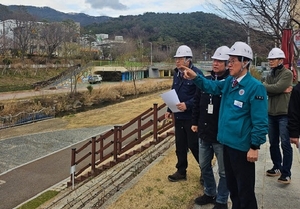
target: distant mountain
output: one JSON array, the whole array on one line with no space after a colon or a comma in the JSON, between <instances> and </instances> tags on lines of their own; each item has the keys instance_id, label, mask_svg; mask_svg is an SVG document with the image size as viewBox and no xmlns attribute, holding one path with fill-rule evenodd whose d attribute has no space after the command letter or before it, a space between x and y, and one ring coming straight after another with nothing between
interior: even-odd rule
<instances>
[{"instance_id":1,"label":"distant mountain","mask_svg":"<svg viewBox=\"0 0 300 209\"><path fill-rule=\"evenodd\" d=\"M20 6L15 5L5 6L0 4L0 20L8 17L13 13L21 9L25 10L31 15L37 18L38 21L46 20L51 22L55 21L58 22L66 20L72 20L81 24L82 33L98 34L102 33L110 35L108 37L122 36L126 39L138 40L145 43L150 42L160 47L161 51L168 51L173 50L180 44L186 44L196 49L201 49L201 53L212 54L216 48L222 45L226 45L230 46L236 41L247 41L248 38L251 38L251 47L258 55L267 53L272 45L272 37L265 36L265 34L260 31L255 30L254 28L250 29L250 36L247 38L247 31L245 27L239 23L210 13L198 12L177 14L171 13L159 13L149 12L142 15L129 15L116 18L105 16L90 16L83 13L66 13L60 12L48 7Z\"/></svg>"},{"instance_id":2,"label":"distant mountain","mask_svg":"<svg viewBox=\"0 0 300 209\"><path fill-rule=\"evenodd\" d=\"M138 40L145 43L152 42L156 45L160 46L161 50L166 51L173 50L180 44L185 44L191 47L201 49L202 53L206 53L212 55L215 49L220 46L223 45L231 46L235 41L242 41L246 42L248 33L245 27L237 22L224 18L222 18L214 14L201 12L184 13L180 14L170 13L157 13L149 12L142 15L133 15L121 16L101 23L88 25L82 29L84 33L90 32L92 34L105 33L112 37L116 35L121 35L127 39ZM259 54L266 54L272 46L272 42L269 42L270 38L265 36L262 32L250 29L251 46L254 51Z\"/></svg>"},{"instance_id":3,"label":"distant mountain","mask_svg":"<svg viewBox=\"0 0 300 209\"><path fill-rule=\"evenodd\" d=\"M52 22L59 22L65 20L72 20L76 22L80 22L81 26L84 26L96 23L102 23L112 19L112 17L104 16L90 16L83 13L66 13L60 12L49 7L43 7L25 6L21 6L23 8L31 15L35 17L39 21L46 20ZM4 18L3 12L4 14L4 11L6 15L8 15L19 10L20 6L17 5L12 5L8 6L2 5L0 3L0 14L1 14L0 18Z\"/></svg>"}]
</instances>

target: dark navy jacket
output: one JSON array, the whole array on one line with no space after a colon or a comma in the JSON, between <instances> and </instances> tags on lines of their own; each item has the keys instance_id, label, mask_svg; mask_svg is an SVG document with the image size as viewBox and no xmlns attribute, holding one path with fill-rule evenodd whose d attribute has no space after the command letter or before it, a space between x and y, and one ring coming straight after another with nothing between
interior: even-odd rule
<instances>
[{"instance_id":1,"label":"dark navy jacket","mask_svg":"<svg viewBox=\"0 0 300 209\"><path fill-rule=\"evenodd\" d=\"M183 78L181 74L177 68L175 68L174 71L173 82L172 89L176 89L175 90L178 96L180 102L185 102L187 109L183 112L178 112L174 113L174 115L175 119L182 120L191 120L192 118L192 110L195 92L196 93L197 86L192 82L194 81ZM191 63L189 67L191 69L197 73L203 75L203 73ZM169 110L168 108L168 112L171 112L170 108Z\"/></svg>"},{"instance_id":2,"label":"dark navy jacket","mask_svg":"<svg viewBox=\"0 0 300 209\"><path fill-rule=\"evenodd\" d=\"M293 138L298 138L300 134L300 113L299 109L300 105L300 81L293 89L291 95L289 103L288 112L288 124L289 136Z\"/></svg>"},{"instance_id":3,"label":"dark navy jacket","mask_svg":"<svg viewBox=\"0 0 300 209\"><path fill-rule=\"evenodd\" d=\"M193 109L192 120L192 124L196 126L198 126L198 134L199 138L200 138L206 142L213 143L218 143L217 139L218 127L219 110L221 101L221 95L214 95L206 93L197 88L197 91L195 95ZM212 70L211 75L205 77L208 79L213 80L222 80L226 78L229 74L229 70L226 70L224 74L220 77L216 77L214 72ZM213 114L209 114L208 111L208 105L211 103L213 106Z\"/></svg>"}]
</instances>

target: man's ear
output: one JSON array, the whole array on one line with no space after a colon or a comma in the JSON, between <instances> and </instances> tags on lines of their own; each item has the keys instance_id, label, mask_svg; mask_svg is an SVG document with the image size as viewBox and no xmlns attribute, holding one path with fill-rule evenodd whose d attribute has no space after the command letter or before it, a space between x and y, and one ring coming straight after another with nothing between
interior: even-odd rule
<instances>
[{"instance_id":1,"label":"man's ear","mask_svg":"<svg viewBox=\"0 0 300 209\"><path fill-rule=\"evenodd\" d=\"M284 59L280 58L282 59L279 59L279 63L282 64L284 63Z\"/></svg>"}]
</instances>

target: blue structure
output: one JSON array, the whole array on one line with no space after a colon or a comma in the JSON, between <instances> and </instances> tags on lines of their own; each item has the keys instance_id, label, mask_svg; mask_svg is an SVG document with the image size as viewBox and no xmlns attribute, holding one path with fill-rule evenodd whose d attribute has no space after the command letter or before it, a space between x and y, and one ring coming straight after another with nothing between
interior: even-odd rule
<instances>
[{"instance_id":1,"label":"blue structure","mask_svg":"<svg viewBox=\"0 0 300 209\"><path fill-rule=\"evenodd\" d=\"M148 74L144 72L148 69L144 68L133 68L129 70L124 67L120 67L104 66L98 67L96 66L92 68L93 74L101 74L103 78L103 81L120 81L124 82L128 81L132 81L133 79L138 80L142 80L143 78L147 78L144 76Z\"/></svg>"}]
</instances>

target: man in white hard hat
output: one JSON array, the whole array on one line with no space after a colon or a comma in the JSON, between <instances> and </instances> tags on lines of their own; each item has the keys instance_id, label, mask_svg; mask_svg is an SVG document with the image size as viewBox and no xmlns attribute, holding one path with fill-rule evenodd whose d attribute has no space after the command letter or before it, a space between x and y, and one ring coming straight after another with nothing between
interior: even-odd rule
<instances>
[{"instance_id":1,"label":"man in white hard hat","mask_svg":"<svg viewBox=\"0 0 300 209\"><path fill-rule=\"evenodd\" d=\"M232 203L232 209L256 209L258 208L254 190L255 186L255 163L258 159L258 152L260 145L266 142L266 135L268 131L267 104L267 97L266 90L260 81L251 76L249 71L251 62L253 58L252 48L244 42L236 42L230 47L228 66L230 74L226 79L219 81L214 81L206 79L201 75L196 73L185 66L181 66L187 79L192 79L195 84L202 90L207 93L216 94L222 94L219 116L218 129L218 133L217 137L219 142L224 145L224 162L227 186L229 190Z\"/></svg>"},{"instance_id":2,"label":"man in white hard hat","mask_svg":"<svg viewBox=\"0 0 300 209\"><path fill-rule=\"evenodd\" d=\"M226 182L225 171L223 157L223 145L219 143L217 139L219 110L222 95L214 95L206 93L197 88L196 94L194 100L192 119L193 124L192 129L193 131L198 133L199 141L199 162L204 182L204 194L195 199L195 203L199 205L205 205L211 203L215 204L214 209L227 209L229 205L227 205L229 193ZM227 78L229 74L229 70L227 68L227 63L229 58L228 53L230 49L226 46L222 46L217 49L211 58L213 59L211 74L205 77L210 80L222 80ZM217 185L212 168L211 162L215 154L218 165L219 180Z\"/></svg>"},{"instance_id":3,"label":"man in white hard hat","mask_svg":"<svg viewBox=\"0 0 300 209\"><path fill-rule=\"evenodd\" d=\"M268 97L268 113L269 129L268 133L270 146L270 153L273 164L272 168L266 171L266 176L280 176L277 181L284 184L290 183L291 179L291 170L293 153L291 145L288 131L287 127L288 121L288 105L290 97L290 91L287 90L292 86L293 76L292 72L284 67L283 62L285 55L281 49L277 48L273 48L269 53L268 57L269 65L271 69L271 73L267 75L264 85L267 91ZM282 155L279 144L283 150Z\"/></svg>"},{"instance_id":4,"label":"man in white hard hat","mask_svg":"<svg viewBox=\"0 0 300 209\"><path fill-rule=\"evenodd\" d=\"M300 69L297 70L298 78L298 83L293 89L290 98L288 109L288 125L289 135L291 143L295 144L297 148L300 148L299 140L300 132Z\"/></svg>"},{"instance_id":5,"label":"man in white hard hat","mask_svg":"<svg viewBox=\"0 0 300 209\"><path fill-rule=\"evenodd\" d=\"M172 89L175 89L176 92L180 101L177 105L179 112L174 112L175 128L175 141L177 161L176 167L177 171L171 175L168 176L168 180L172 182L176 182L182 180L186 180L186 174L188 165L187 154L189 149L198 163L199 163L199 151L197 134L191 130L192 122L192 109L193 105L194 95L196 91L196 85L192 81L188 80L183 77L183 72L177 67L184 65L192 69L192 71L202 74L203 73L192 64L192 59L193 55L190 47L185 45L181 45L177 50L175 56L174 55L176 66L174 73L173 80ZM165 115L166 119L171 117L172 113L169 107Z\"/></svg>"}]
</instances>

